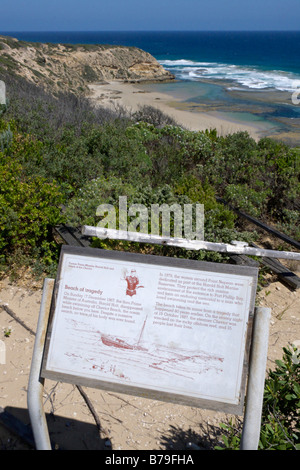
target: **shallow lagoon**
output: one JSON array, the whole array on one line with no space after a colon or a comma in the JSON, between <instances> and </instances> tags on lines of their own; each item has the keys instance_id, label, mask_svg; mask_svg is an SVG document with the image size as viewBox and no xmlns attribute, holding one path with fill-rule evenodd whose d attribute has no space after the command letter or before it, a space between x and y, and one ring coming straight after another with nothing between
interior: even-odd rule
<instances>
[{"instance_id":1,"label":"shallow lagoon","mask_svg":"<svg viewBox=\"0 0 300 470\"><path fill-rule=\"evenodd\" d=\"M282 140L291 145L296 146L300 146L300 105L294 105L292 101L292 93L272 89L256 90L252 90L240 87L236 88L235 83L228 81L224 82L223 80L210 82L201 80L194 81L184 80L176 80L171 83L145 84L141 87L146 91L157 91L170 95L170 100L175 107L195 112L203 112L213 114L228 121L258 125L264 129L263 134L277 139ZM172 97L179 101L172 101Z\"/></svg>"}]
</instances>

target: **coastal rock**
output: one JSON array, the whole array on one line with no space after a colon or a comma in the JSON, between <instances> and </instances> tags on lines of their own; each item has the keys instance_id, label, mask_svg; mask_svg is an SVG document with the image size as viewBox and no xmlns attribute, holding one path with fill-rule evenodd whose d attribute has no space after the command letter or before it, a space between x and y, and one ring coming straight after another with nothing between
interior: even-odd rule
<instances>
[{"instance_id":1,"label":"coastal rock","mask_svg":"<svg viewBox=\"0 0 300 470\"><path fill-rule=\"evenodd\" d=\"M36 83L53 92L66 91L78 94L82 92L86 94L89 90L88 84L106 81L117 80L133 82L150 81L166 81L173 80L174 76L163 68L151 54L135 47L100 45L83 45L40 43L31 43L0 35L0 77L2 68L24 77L30 81Z\"/></svg>"}]
</instances>

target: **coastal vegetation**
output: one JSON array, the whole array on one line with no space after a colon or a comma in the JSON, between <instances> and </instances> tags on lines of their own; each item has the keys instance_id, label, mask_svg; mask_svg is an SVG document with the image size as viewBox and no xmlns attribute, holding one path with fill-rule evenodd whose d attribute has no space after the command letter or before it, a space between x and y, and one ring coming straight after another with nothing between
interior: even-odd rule
<instances>
[{"instance_id":1,"label":"coastal vegetation","mask_svg":"<svg viewBox=\"0 0 300 470\"><path fill-rule=\"evenodd\" d=\"M289 347L283 347L282 360L276 360L276 365L274 370L269 370L265 383L260 438L258 450L275 450L279 451L290 450L300 450L300 423L299 419L300 379L300 350L291 344ZM241 431L232 420L230 424L223 423L221 426L225 432L222 437L223 445L214 447L218 450L238 450L240 446L241 436Z\"/></svg>"},{"instance_id":2,"label":"coastal vegetation","mask_svg":"<svg viewBox=\"0 0 300 470\"><path fill-rule=\"evenodd\" d=\"M86 98L64 93L55 96L17 76L8 74L5 78L8 93L8 105L0 120L1 233L0 238L2 270L16 261L34 260L40 271L54 271L57 262L60 244L52 228L62 223L78 227L97 224L96 207L103 203L118 204L118 196L127 196L128 204L141 203L149 207L154 203L202 203L205 210L205 240L228 243L232 240L254 241L257 237L256 232L243 227L235 214L217 199L220 198L252 215L277 226L293 237L299 237L299 150L268 138L255 142L245 131L226 136L218 136L216 131L194 132L182 128L158 110L147 106L132 114L119 107L114 112L104 108L94 108ZM175 249L127 244L128 249L218 261L226 261L226 256L218 253L186 252ZM97 240L95 246L118 248L116 243Z\"/></svg>"}]
</instances>

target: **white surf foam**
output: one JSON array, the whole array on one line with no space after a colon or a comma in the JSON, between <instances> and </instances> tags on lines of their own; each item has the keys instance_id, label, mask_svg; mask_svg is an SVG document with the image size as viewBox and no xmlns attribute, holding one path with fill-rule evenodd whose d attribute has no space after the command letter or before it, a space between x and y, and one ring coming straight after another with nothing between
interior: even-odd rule
<instances>
[{"instance_id":1,"label":"white surf foam","mask_svg":"<svg viewBox=\"0 0 300 470\"><path fill-rule=\"evenodd\" d=\"M282 91L294 92L295 88L295 81L300 79L300 76L287 72L274 70L274 71L263 70L253 67L246 67L229 64L202 62L181 59L179 60L160 60L161 65L172 71L178 78L190 80L211 79L225 80L235 82L245 88L258 90L270 88Z\"/></svg>"}]
</instances>

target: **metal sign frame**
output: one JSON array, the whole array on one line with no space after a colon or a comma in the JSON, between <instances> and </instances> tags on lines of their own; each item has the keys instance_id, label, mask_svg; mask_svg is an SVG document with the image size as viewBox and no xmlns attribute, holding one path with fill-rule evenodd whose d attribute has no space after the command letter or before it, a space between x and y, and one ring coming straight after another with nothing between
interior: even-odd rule
<instances>
[{"instance_id":1,"label":"metal sign frame","mask_svg":"<svg viewBox=\"0 0 300 470\"><path fill-rule=\"evenodd\" d=\"M46 368L53 323L56 313L56 304L63 275L62 266L64 255L68 254L82 256L98 257L102 259L131 261L133 263L146 263L152 266L157 265L181 269L205 270L209 273L229 271L233 274L249 277L254 281L257 276L257 269L253 268L195 261L100 250L90 248L79 248L63 247L57 282L49 278L45 281L30 375L28 393L28 406L34 433L37 449L51 449L50 441L42 401L43 386L45 378L49 378L84 385L140 395L162 400L215 409L235 414L242 414L244 409L244 399L246 394L246 405L244 417L244 424L241 448L246 449L257 449L259 435L265 371L266 367L268 329L270 314L270 309L254 308L254 299L256 291L256 282L254 282L249 307L249 317L247 321L243 369L240 393L240 400L238 405L229 405L225 403L216 403L212 400L195 399L154 390L144 389L116 384L95 380L86 380L87 377L69 376L64 373L53 373ZM248 377L247 393L246 391L246 381Z\"/></svg>"}]
</instances>

